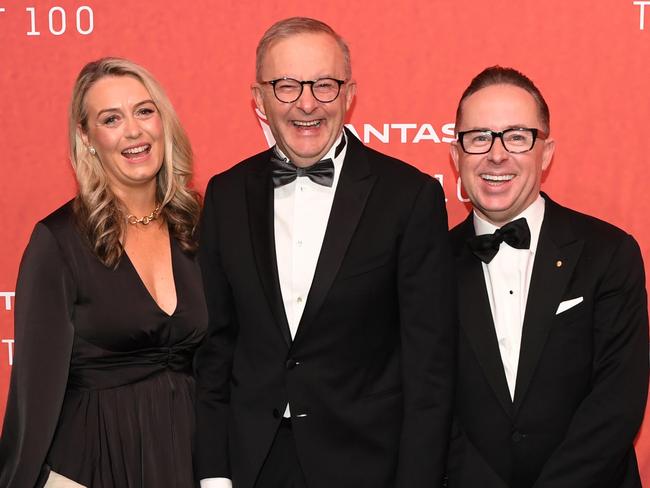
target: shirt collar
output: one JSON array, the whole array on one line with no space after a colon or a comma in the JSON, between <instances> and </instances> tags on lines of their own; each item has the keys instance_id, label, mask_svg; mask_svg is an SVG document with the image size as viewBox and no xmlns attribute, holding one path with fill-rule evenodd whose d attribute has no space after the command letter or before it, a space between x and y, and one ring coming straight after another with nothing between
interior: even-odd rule
<instances>
[{"instance_id":1,"label":"shirt collar","mask_svg":"<svg viewBox=\"0 0 650 488\"><path fill-rule=\"evenodd\" d=\"M347 151L349 145L349 141L344 131L342 130L339 136L322 159L332 159L334 167L334 179L332 189L336 189L341 172L342 167ZM282 151L276 143L274 150L279 157L289 161L289 159ZM344 137L346 142L343 148L335 158L336 149L339 145Z\"/></svg>"},{"instance_id":2,"label":"shirt collar","mask_svg":"<svg viewBox=\"0 0 650 488\"><path fill-rule=\"evenodd\" d=\"M511 221L521 218L525 218L529 227L531 236L530 251L535 252L539 238L542 223L545 211L545 200L540 194L534 202L518 215L514 217ZM474 210L473 213L473 222L476 235L492 234L498 227L484 219Z\"/></svg>"}]
</instances>

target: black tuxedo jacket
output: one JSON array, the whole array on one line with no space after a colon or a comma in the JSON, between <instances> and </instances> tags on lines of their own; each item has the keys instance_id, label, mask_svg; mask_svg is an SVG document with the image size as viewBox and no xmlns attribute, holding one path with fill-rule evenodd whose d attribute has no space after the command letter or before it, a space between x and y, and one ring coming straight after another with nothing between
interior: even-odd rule
<instances>
[{"instance_id":1,"label":"black tuxedo jacket","mask_svg":"<svg viewBox=\"0 0 650 488\"><path fill-rule=\"evenodd\" d=\"M471 252L466 243L475 234L471 215L451 232L457 267L460 309L458 380L448 470L449 488L628 488L641 486L632 442L643 417L648 385L648 323L644 273L640 250L631 236L606 223L557 205L545 195L546 208L535 258L523 327L523 333L514 400L510 396L502 364L480 261ZM559 314L555 314L562 301L583 297L583 302Z\"/></svg>"},{"instance_id":2,"label":"black tuxedo jacket","mask_svg":"<svg viewBox=\"0 0 650 488\"><path fill-rule=\"evenodd\" d=\"M428 488L442 483L451 416L455 339L451 252L448 243L446 210L442 190L435 180L412 167L365 147L348 131L348 147L312 284L295 339L291 340L280 291L274 245L272 183L270 173L270 150L252 157L209 181L202 223L200 257L209 312L209 334L197 357L198 478L231 476L235 488L251 488L269 450L288 400L298 457L309 487Z\"/></svg>"}]
</instances>

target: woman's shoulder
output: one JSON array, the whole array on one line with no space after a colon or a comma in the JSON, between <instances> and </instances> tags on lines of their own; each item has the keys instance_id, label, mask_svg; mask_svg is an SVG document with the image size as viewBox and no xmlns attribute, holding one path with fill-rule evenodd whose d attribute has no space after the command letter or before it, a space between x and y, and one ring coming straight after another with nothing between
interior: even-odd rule
<instances>
[{"instance_id":1,"label":"woman's shoulder","mask_svg":"<svg viewBox=\"0 0 650 488\"><path fill-rule=\"evenodd\" d=\"M60 207L39 221L36 225L32 235L32 239L49 241L54 240L62 250L69 249L76 252L82 239L76 222L74 208L74 200L70 200Z\"/></svg>"},{"instance_id":2,"label":"woman's shoulder","mask_svg":"<svg viewBox=\"0 0 650 488\"><path fill-rule=\"evenodd\" d=\"M67 229L72 226L74 228L74 198L61 206L39 221L39 224L42 224L53 232L60 230Z\"/></svg>"}]
</instances>

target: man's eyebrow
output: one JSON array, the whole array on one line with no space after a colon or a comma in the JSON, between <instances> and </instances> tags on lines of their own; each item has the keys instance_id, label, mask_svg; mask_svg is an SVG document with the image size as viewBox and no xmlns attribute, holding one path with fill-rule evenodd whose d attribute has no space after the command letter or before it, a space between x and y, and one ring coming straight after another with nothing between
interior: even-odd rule
<instances>
[{"instance_id":1,"label":"man's eyebrow","mask_svg":"<svg viewBox=\"0 0 650 488\"><path fill-rule=\"evenodd\" d=\"M526 124L513 124L507 126L500 130L495 130L489 127L477 126L469 128L460 132L477 131L488 131L501 132L505 130L514 129L526 129L531 128Z\"/></svg>"}]
</instances>

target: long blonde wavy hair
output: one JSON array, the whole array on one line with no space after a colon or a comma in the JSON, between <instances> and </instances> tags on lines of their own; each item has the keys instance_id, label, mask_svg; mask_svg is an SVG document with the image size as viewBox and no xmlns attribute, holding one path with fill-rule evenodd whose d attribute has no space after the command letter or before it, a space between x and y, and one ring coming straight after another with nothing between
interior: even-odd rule
<instances>
[{"instance_id":1,"label":"long blonde wavy hair","mask_svg":"<svg viewBox=\"0 0 650 488\"><path fill-rule=\"evenodd\" d=\"M74 202L74 210L77 223L89 242L93 251L105 266L113 268L118 265L124 251L123 240L126 228L126 208L111 190L105 170L97 155L93 155L83 141L82 134L88 131L87 113L85 99L87 92L99 80L107 76L130 76L141 82L148 91L159 112L164 132L164 151L163 164L157 175L156 199L161 205L160 215L168 225L169 231L185 252L194 253L197 247L195 236L200 212L200 197L189 185L192 175L193 156L189 140L169 100L160 85L146 69L126 59L106 57L86 64L80 73L74 86L69 113L69 141L71 158L78 186L78 192Z\"/></svg>"}]
</instances>

